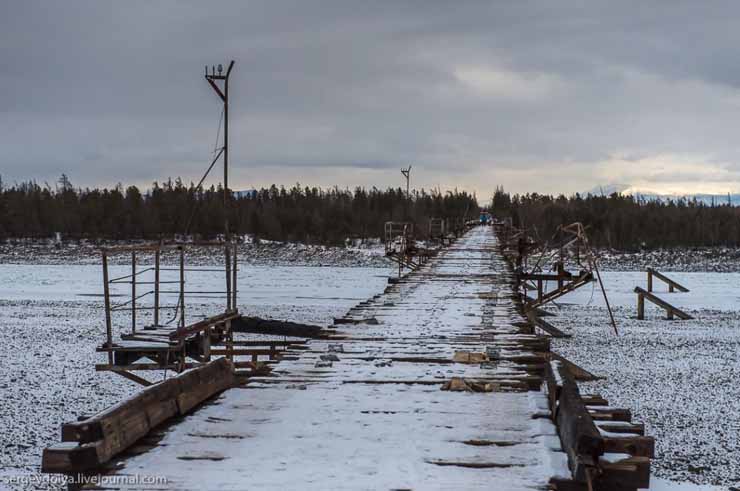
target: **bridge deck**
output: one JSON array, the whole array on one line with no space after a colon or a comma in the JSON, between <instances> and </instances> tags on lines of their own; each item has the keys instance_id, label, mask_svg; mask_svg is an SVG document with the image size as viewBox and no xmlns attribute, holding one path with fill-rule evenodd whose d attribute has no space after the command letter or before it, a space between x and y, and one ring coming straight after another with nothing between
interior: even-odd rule
<instances>
[{"instance_id":1,"label":"bridge deck","mask_svg":"<svg viewBox=\"0 0 740 491\"><path fill-rule=\"evenodd\" d=\"M569 477L566 458L549 415L540 377L532 367L511 361L516 358L537 360L539 355L528 348L539 339L521 332L516 323L523 321L513 302L509 273L489 227L477 227L420 269L349 313L360 323L337 325L336 340L312 340L294 358L281 361L271 376L253 380L245 387L231 390L170 429L153 449L131 458L116 473L167 477L167 489L432 489L506 489L510 491L541 489L553 475ZM486 346L499 348L502 361L489 366L452 362L456 351L486 352ZM452 376L492 383L493 392L460 392L439 390ZM118 482L115 486L126 489L146 486ZM340 359L330 363L320 357Z\"/></svg>"}]
</instances>

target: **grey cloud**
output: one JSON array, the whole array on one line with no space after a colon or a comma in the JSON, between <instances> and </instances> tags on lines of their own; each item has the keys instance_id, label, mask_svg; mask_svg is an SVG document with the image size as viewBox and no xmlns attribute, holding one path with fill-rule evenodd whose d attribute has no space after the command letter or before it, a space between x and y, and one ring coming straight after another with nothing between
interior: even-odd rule
<instances>
[{"instance_id":1,"label":"grey cloud","mask_svg":"<svg viewBox=\"0 0 740 491\"><path fill-rule=\"evenodd\" d=\"M0 14L0 171L6 181L33 178L52 181L62 171L84 186L134 182L143 185L174 175L197 180L213 148L219 106L202 77L203 66L237 59L232 85L232 159L237 187L300 182L325 185L398 185L397 167L413 163L416 185L467 187L485 196L499 182L516 191L574 192L600 184L596 166L615 155L638 156L637 161L666 154L729 162L735 177L738 154L734 134L740 98L735 92L740 83L739 42L733 21L740 9L735 3L659 2L554 2L334 1L115 2L111 1L4 2ZM669 169L660 179L676 181Z\"/></svg>"}]
</instances>

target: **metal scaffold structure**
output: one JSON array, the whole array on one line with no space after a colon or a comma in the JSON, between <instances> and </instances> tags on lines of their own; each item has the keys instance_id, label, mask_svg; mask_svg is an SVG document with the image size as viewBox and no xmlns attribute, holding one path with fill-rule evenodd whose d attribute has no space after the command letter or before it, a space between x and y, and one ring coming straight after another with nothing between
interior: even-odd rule
<instances>
[{"instance_id":1,"label":"metal scaffold structure","mask_svg":"<svg viewBox=\"0 0 740 491\"><path fill-rule=\"evenodd\" d=\"M500 231L504 247L515 263L518 284L523 298L525 309L532 311L556 300L565 295L593 282L597 281L606 305L613 331L618 334L616 322L601 277L598 265L598 258L589 243L586 228L579 222L559 226L551 238L543 243L532 238L526 229L515 228L510 221L494 223ZM579 267L578 273L565 269L568 263ZM555 288L548 289L550 281L555 284ZM535 293L534 297L529 295L530 290ZM530 259L535 260L530 267Z\"/></svg>"},{"instance_id":2,"label":"metal scaffold structure","mask_svg":"<svg viewBox=\"0 0 740 491\"><path fill-rule=\"evenodd\" d=\"M214 356L225 356L237 368L258 369L257 356L268 356L271 361L279 356L274 342L235 342L232 327L241 317L237 304L238 282L238 245L232 236L229 221L231 194L229 186L229 81L234 65L233 59L225 69L221 64L205 68L205 79L222 102L223 138L214 150L214 156L196 187L199 191L209 174L220 160L223 164L223 204L224 212L223 239L215 242L201 242L184 240L141 245L101 248L102 259L105 324L105 342L96 350L107 355L107 361L96 365L97 371L111 371L147 387L153 382L133 372L160 370L170 370L178 373L209 363ZM224 309L205 316L187 315L192 299L222 300ZM223 267L191 267L186 264L190 252L196 249L215 259L223 258ZM204 282L207 274L222 275L222 287L203 289L191 287L190 277L197 276L199 282ZM111 270L119 268L110 264L112 257L119 264L125 261L128 273L112 277ZM196 205L186 226L185 237L198 210ZM234 362L236 355L250 356L250 361ZM114 303L114 298L127 295L127 301ZM165 257L175 266L162 267ZM120 339L114 339L114 331L120 333Z\"/></svg>"}]
</instances>

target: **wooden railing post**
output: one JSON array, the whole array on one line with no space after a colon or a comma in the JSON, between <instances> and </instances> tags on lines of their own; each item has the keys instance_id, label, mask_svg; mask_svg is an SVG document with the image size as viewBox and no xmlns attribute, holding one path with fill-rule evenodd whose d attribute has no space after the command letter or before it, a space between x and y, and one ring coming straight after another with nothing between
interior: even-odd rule
<instances>
[{"instance_id":1,"label":"wooden railing post","mask_svg":"<svg viewBox=\"0 0 740 491\"><path fill-rule=\"evenodd\" d=\"M652 271L648 268L647 275L647 288L648 292L652 292L653 290L653 278Z\"/></svg>"},{"instance_id":2,"label":"wooden railing post","mask_svg":"<svg viewBox=\"0 0 740 491\"><path fill-rule=\"evenodd\" d=\"M180 258L180 265L179 269L180 273L180 299L179 297L180 303L181 314L180 321L180 326L183 330L185 326L185 277L184 254L184 250L183 246L179 246Z\"/></svg>"},{"instance_id":3,"label":"wooden railing post","mask_svg":"<svg viewBox=\"0 0 740 491\"><path fill-rule=\"evenodd\" d=\"M638 294L637 317L638 320L643 320L644 318L644 295L642 294Z\"/></svg>"},{"instance_id":4,"label":"wooden railing post","mask_svg":"<svg viewBox=\"0 0 740 491\"><path fill-rule=\"evenodd\" d=\"M132 250L132 257L131 255L132 264L131 273L132 277L131 282L131 315L132 333L136 334L136 252Z\"/></svg>"},{"instance_id":5,"label":"wooden railing post","mask_svg":"<svg viewBox=\"0 0 740 491\"><path fill-rule=\"evenodd\" d=\"M227 358L232 362L234 358L233 351L234 347L233 340L233 332L231 322L231 320L227 320L225 323L226 336Z\"/></svg>"},{"instance_id":6,"label":"wooden railing post","mask_svg":"<svg viewBox=\"0 0 740 491\"><path fill-rule=\"evenodd\" d=\"M154 286L154 327L159 326L159 304L160 282L160 251L158 248L155 252L155 263Z\"/></svg>"},{"instance_id":7,"label":"wooden railing post","mask_svg":"<svg viewBox=\"0 0 740 491\"><path fill-rule=\"evenodd\" d=\"M226 312L229 312L231 309L231 291L232 287L231 282L231 259L230 248L228 242L227 242L224 248L225 260L225 268L226 290Z\"/></svg>"},{"instance_id":8,"label":"wooden railing post","mask_svg":"<svg viewBox=\"0 0 740 491\"><path fill-rule=\"evenodd\" d=\"M103 251L102 254L103 271L104 293L105 316L107 341L106 347L109 348L108 355L108 360L109 364L113 365L112 338L112 328L110 304L109 278L108 269L107 253Z\"/></svg>"},{"instance_id":9,"label":"wooden railing post","mask_svg":"<svg viewBox=\"0 0 740 491\"><path fill-rule=\"evenodd\" d=\"M237 303L237 294L238 290L237 285L237 261L238 251L237 244L235 244L233 250L233 256L232 279L232 310L238 310Z\"/></svg>"},{"instance_id":10,"label":"wooden railing post","mask_svg":"<svg viewBox=\"0 0 740 491\"><path fill-rule=\"evenodd\" d=\"M540 278L537 283L537 287L538 301L540 301L542 300L543 292L543 282Z\"/></svg>"}]
</instances>

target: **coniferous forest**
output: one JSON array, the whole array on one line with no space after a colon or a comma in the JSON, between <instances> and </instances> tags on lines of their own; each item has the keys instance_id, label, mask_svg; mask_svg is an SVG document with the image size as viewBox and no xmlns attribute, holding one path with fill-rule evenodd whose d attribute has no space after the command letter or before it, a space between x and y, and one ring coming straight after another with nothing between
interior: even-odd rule
<instances>
[{"instance_id":1,"label":"coniferous forest","mask_svg":"<svg viewBox=\"0 0 740 491\"><path fill-rule=\"evenodd\" d=\"M54 187L30 182L7 186L0 181L0 239L51 237L58 232L68 239L154 239L182 234L212 238L223 232L224 215L223 196L220 187L199 189L178 179L155 184L147 190L119 185L111 189L78 189L64 175ZM229 207L229 221L233 233L254 235L262 239L338 245L348 238L382 238L384 221L413 221L417 227L417 234L423 238L430 217L476 217L480 207L475 196L461 191L443 193L414 190L409 201L402 189L353 189L302 187L297 184L289 188L275 186L232 195ZM511 217L514 225L527 227L542 240L549 238L559 225L579 221L586 225L591 243L596 246L625 250L663 247L740 246L740 207L725 204L712 206L696 200L647 200L618 194L559 196L536 194L511 194L498 187L493 195L491 210L496 217Z\"/></svg>"},{"instance_id":2,"label":"coniferous forest","mask_svg":"<svg viewBox=\"0 0 740 491\"><path fill-rule=\"evenodd\" d=\"M124 187L119 185L112 189L77 189L63 176L54 187L30 182L8 186L0 185L0 239L50 237L59 231L65 238L114 239L154 239L182 234L212 238L223 232L224 214L223 195L220 188L198 189L193 184L185 185L180 179L154 184L150 190L142 191L134 186ZM250 192L233 193L229 205L229 219L231 231L238 234L252 234L262 239L338 245L348 238L376 238L382 236L384 221L414 221L422 234L426 232L429 217L461 217L467 212L470 217L476 217L479 209L476 197L465 192L440 192L412 191L410 201L401 188L384 190L357 188L353 191L338 188L324 189L296 186L289 188L275 186Z\"/></svg>"},{"instance_id":3,"label":"coniferous forest","mask_svg":"<svg viewBox=\"0 0 740 491\"><path fill-rule=\"evenodd\" d=\"M658 200L647 200L615 193L607 196L594 195L554 196L536 194L512 195L499 188L494 193L492 205L494 215L501 217L510 216L515 225L528 228L543 241L551 237L559 225L580 222L588 227L587 232L592 245L623 250L636 250L640 248L718 246L740 247L740 207L724 204L712 206L694 199Z\"/></svg>"}]
</instances>

